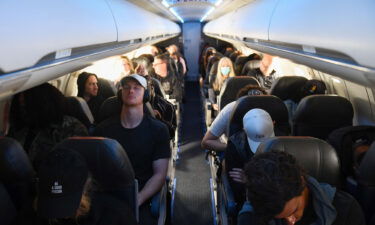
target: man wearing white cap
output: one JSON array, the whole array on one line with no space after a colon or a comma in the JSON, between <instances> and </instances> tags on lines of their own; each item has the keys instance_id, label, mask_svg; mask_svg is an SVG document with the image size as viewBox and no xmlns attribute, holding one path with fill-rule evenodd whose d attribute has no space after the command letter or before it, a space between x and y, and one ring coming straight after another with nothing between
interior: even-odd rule
<instances>
[{"instance_id":1,"label":"man wearing white cap","mask_svg":"<svg viewBox=\"0 0 375 225\"><path fill-rule=\"evenodd\" d=\"M227 171L227 175L230 177L229 182L234 194L235 199L240 207L245 199L245 188L243 176L243 167L253 156L261 142L271 137L274 137L274 125L271 116L264 110L257 108L247 112L243 118L243 130L236 133L229 137L228 145L225 154L225 170Z\"/></svg>"},{"instance_id":2,"label":"man wearing white cap","mask_svg":"<svg viewBox=\"0 0 375 225\"><path fill-rule=\"evenodd\" d=\"M94 135L111 138L117 140L123 147L129 158L135 173L135 176L139 183L138 204L140 208L140 225L156 224L150 210L150 203L151 197L160 191L166 179L168 167L168 160L171 154L168 129L166 125L148 115L144 114L143 107L145 101L146 103L147 82L145 78L137 74L133 74L125 77L120 81L122 88L120 101L122 101L121 115L117 115L102 122L96 129Z\"/></svg>"}]
</instances>

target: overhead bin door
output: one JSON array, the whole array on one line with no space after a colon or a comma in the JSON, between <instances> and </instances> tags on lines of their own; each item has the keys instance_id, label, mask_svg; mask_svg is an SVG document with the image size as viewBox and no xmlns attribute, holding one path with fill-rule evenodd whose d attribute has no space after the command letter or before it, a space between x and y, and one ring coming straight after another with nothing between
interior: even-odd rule
<instances>
[{"instance_id":1,"label":"overhead bin door","mask_svg":"<svg viewBox=\"0 0 375 225\"><path fill-rule=\"evenodd\" d=\"M303 45L307 51L314 51L314 48L321 48L344 54L348 56L361 65L375 68L375 47L374 43L375 37L375 14L373 13L375 9L375 1L371 0L329 0L280 0L275 11L270 24L269 37L271 41Z\"/></svg>"},{"instance_id":2,"label":"overhead bin door","mask_svg":"<svg viewBox=\"0 0 375 225\"><path fill-rule=\"evenodd\" d=\"M116 22L118 30L118 40L119 42L138 39L143 39L138 41L144 40L147 38L158 37L158 38L174 34L180 33L180 27L175 23L143 9L133 4L123 0L108 0L109 3L114 15Z\"/></svg>"},{"instance_id":3,"label":"overhead bin door","mask_svg":"<svg viewBox=\"0 0 375 225\"><path fill-rule=\"evenodd\" d=\"M114 20L108 5L105 0L40 0L36 1L24 0L14 0L10 1L0 1L0 25L1 29L0 42L0 70L5 73L33 66L43 57L49 54L57 52L62 57L69 55L69 49L88 46L103 44L117 41L117 32Z\"/></svg>"}]
</instances>

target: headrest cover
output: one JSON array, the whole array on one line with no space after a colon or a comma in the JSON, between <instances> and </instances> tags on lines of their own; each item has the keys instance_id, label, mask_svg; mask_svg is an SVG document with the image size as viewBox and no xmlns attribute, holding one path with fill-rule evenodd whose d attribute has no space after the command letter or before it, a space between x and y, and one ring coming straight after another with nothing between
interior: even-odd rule
<instances>
[{"instance_id":1,"label":"headrest cover","mask_svg":"<svg viewBox=\"0 0 375 225\"><path fill-rule=\"evenodd\" d=\"M277 79L276 79L271 88L270 94L278 97L284 101L288 99L298 102L301 89L308 80L304 77L298 76L284 76Z\"/></svg>"},{"instance_id":2,"label":"headrest cover","mask_svg":"<svg viewBox=\"0 0 375 225\"><path fill-rule=\"evenodd\" d=\"M288 112L286 107L282 100L275 96L264 95L262 96L245 96L238 99L233 109L233 111L230 117L228 131L229 136L243 129L243 125L242 120L245 114L250 110L255 108L259 108L265 110L271 117L274 122L275 120L275 128L274 126L276 136L285 135L290 135L290 128L288 120Z\"/></svg>"},{"instance_id":3,"label":"headrest cover","mask_svg":"<svg viewBox=\"0 0 375 225\"><path fill-rule=\"evenodd\" d=\"M99 188L104 191L110 191L119 190L133 184L135 179L133 169L125 151L122 147L116 140L98 137L76 137L67 139L61 143L55 148L68 148L76 151L80 153L86 161L90 171L94 180L96 180Z\"/></svg>"},{"instance_id":4,"label":"headrest cover","mask_svg":"<svg viewBox=\"0 0 375 225\"><path fill-rule=\"evenodd\" d=\"M26 181L31 181L34 174L32 166L30 161L26 153L23 148L16 140L9 138L5 137L1 137L0 140L0 180L6 185L10 183L14 183Z\"/></svg>"},{"instance_id":5,"label":"headrest cover","mask_svg":"<svg viewBox=\"0 0 375 225\"><path fill-rule=\"evenodd\" d=\"M300 165L304 168L307 173L315 178L321 182L328 183L334 185L340 185L340 168L339 159L335 151L329 144L322 140L316 138L310 137L275 137L267 140L259 145L258 149L256 154L273 150L277 150L286 152L292 154L298 161Z\"/></svg>"}]
</instances>

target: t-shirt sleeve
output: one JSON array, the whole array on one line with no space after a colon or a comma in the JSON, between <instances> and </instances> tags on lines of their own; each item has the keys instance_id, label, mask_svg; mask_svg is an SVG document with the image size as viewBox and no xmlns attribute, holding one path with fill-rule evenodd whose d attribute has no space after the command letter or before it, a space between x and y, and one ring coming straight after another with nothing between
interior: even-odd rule
<instances>
[{"instance_id":1,"label":"t-shirt sleeve","mask_svg":"<svg viewBox=\"0 0 375 225\"><path fill-rule=\"evenodd\" d=\"M230 102L232 103L227 104L219 113L218 115L213 122L209 130L214 136L219 137L225 133L226 132L227 124L228 126L230 116L232 111L235 104L235 102Z\"/></svg>"},{"instance_id":2,"label":"t-shirt sleeve","mask_svg":"<svg viewBox=\"0 0 375 225\"><path fill-rule=\"evenodd\" d=\"M154 147L154 153L152 159L154 161L158 159L169 158L171 157L170 138L169 132L168 129L165 124L161 124L160 128L157 131L155 135L156 139L156 143Z\"/></svg>"}]
</instances>

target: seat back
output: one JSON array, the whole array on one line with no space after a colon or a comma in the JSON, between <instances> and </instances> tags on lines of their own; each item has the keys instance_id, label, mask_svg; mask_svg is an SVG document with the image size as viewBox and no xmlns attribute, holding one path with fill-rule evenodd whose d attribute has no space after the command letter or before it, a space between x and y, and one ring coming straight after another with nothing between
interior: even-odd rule
<instances>
[{"instance_id":1,"label":"seat back","mask_svg":"<svg viewBox=\"0 0 375 225\"><path fill-rule=\"evenodd\" d=\"M213 55L213 56L209 58L206 69L206 74L211 74L211 71L212 68L214 64L218 63L221 57L221 55L217 54ZM212 71L213 72L216 74L217 70L217 66L216 67L216 71L214 68L214 71Z\"/></svg>"},{"instance_id":2,"label":"seat back","mask_svg":"<svg viewBox=\"0 0 375 225\"><path fill-rule=\"evenodd\" d=\"M89 129L93 126L94 122L94 118L87 103L83 98L74 96L68 96L70 97L65 97L66 102L65 106L65 114L72 116L76 118L85 125L87 129Z\"/></svg>"},{"instance_id":3,"label":"seat back","mask_svg":"<svg viewBox=\"0 0 375 225\"><path fill-rule=\"evenodd\" d=\"M235 62L237 57L242 54L238 51L235 51L231 53L229 57L233 63Z\"/></svg>"},{"instance_id":4,"label":"seat back","mask_svg":"<svg viewBox=\"0 0 375 225\"><path fill-rule=\"evenodd\" d=\"M35 192L33 185L33 181L34 173L31 163L26 153L21 145L14 139L5 137L0 137L0 180L7 190L17 211L22 211L31 209L34 196Z\"/></svg>"},{"instance_id":5,"label":"seat back","mask_svg":"<svg viewBox=\"0 0 375 225\"><path fill-rule=\"evenodd\" d=\"M224 83L221 89L220 93L218 97L218 101L219 109L221 110L229 103L236 100L237 98L237 94L239 90L247 85L252 85L259 86L259 83L255 78L246 76L238 76L234 77L229 77Z\"/></svg>"},{"instance_id":6,"label":"seat back","mask_svg":"<svg viewBox=\"0 0 375 225\"><path fill-rule=\"evenodd\" d=\"M271 138L260 144L257 150L256 154L267 152L271 150L277 150L286 152L292 155L296 158L299 163L309 175L317 179L318 181L328 183L332 185L339 186L341 185L341 179L339 159L334 149L329 144L322 140L316 138L310 137L277 137Z\"/></svg>"},{"instance_id":7,"label":"seat back","mask_svg":"<svg viewBox=\"0 0 375 225\"><path fill-rule=\"evenodd\" d=\"M340 159L342 172L345 177L352 176L356 175L353 169L354 161L355 160L353 156L354 147L359 144L364 145L371 145L371 143L375 141L375 126L348 126L346 127L340 128L333 131L329 136L327 140L335 149Z\"/></svg>"},{"instance_id":8,"label":"seat back","mask_svg":"<svg viewBox=\"0 0 375 225\"><path fill-rule=\"evenodd\" d=\"M5 225L9 225L13 223L17 214L17 211L14 205L10 196L7 191L7 190L4 185L0 182L0 200L1 198L0 205L0 218L1 224Z\"/></svg>"},{"instance_id":9,"label":"seat back","mask_svg":"<svg viewBox=\"0 0 375 225\"><path fill-rule=\"evenodd\" d=\"M341 127L350 126L352 125L353 115L353 108L351 102L345 98L340 96L332 95L311 95L313 96L308 96L302 99L298 105L293 118L293 135L298 136L310 136L319 138L325 140L332 131Z\"/></svg>"},{"instance_id":10,"label":"seat back","mask_svg":"<svg viewBox=\"0 0 375 225\"><path fill-rule=\"evenodd\" d=\"M56 146L55 149L62 150L67 149L65 148L71 149L81 154L86 161L94 182L96 190L109 193L119 199L127 202L134 211L135 215L138 215L137 206L137 197L138 187L132 166L124 149L117 141L112 139L99 137L73 137L65 140Z\"/></svg>"},{"instance_id":11,"label":"seat back","mask_svg":"<svg viewBox=\"0 0 375 225\"><path fill-rule=\"evenodd\" d=\"M259 108L264 110L269 113L273 121L275 121L274 131L276 136L284 136L290 134L290 127L288 121L288 113L286 107L282 101L282 100L275 96L265 95L261 96L245 96L238 99L234 107L229 121L228 128L227 132L229 136L233 135L234 133L243 129L243 116L250 110L255 108Z\"/></svg>"},{"instance_id":12,"label":"seat back","mask_svg":"<svg viewBox=\"0 0 375 225\"><path fill-rule=\"evenodd\" d=\"M239 76L243 75L247 75L245 74L241 74L243 68L246 63L249 59L249 56L238 56L235 61L234 64L235 74Z\"/></svg>"},{"instance_id":13,"label":"seat back","mask_svg":"<svg viewBox=\"0 0 375 225\"><path fill-rule=\"evenodd\" d=\"M110 83L112 82L108 80L103 78L98 78L98 96L102 96L105 100L106 99L110 97L115 96L115 89L116 89L113 83Z\"/></svg>"},{"instance_id":14,"label":"seat back","mask_svg":"<svg viewBox=\"0 0 375 225\"><path fill-rule=\"evenodd\" d=\"M358 175L357 179L358 185L358 189L357 191L359 199L358 199L364 210L367 221L368 221L375 216L375 159L375 143L373 143L363 158L358 170Z\"/></svg>"},{"instance_id":15,"label":"seat back","mask_svg":"<svg viewBox=\"0 0 375 225\"><path fill-rule=\"evenodd\" d=\"M292 100L297 103L298 103L298 99L301 91L301 89L303 86L307 81L308 80L304 77L298 76L282 76L284 77L280 77L274 81L270 91L270 94L278 97L282 100L284 101L290 99L288 100Z\"/></svg>"}]
</instances>

